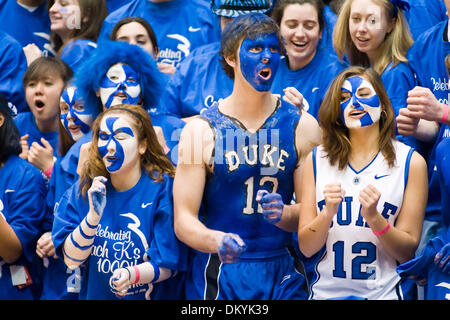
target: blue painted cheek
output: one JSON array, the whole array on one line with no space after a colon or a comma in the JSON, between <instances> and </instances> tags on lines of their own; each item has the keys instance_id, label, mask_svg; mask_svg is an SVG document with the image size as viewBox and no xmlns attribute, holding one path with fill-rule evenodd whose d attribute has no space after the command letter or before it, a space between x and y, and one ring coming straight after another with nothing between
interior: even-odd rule
<instances>
[{"instance_id":1,"label":"blue painted cheek","mask_svg":"<svg viewBox=\"0 0 450 320\"><path fill-rule=\"evenodd\" d=\"M140 98L140 94L135 97L130 96L130 95L125 88L131 87L135 87L139 85L140 78L138 73L135 72L131 67L127 65L123 65L122 67L124 71L125 75L125 80L122 82L114 82L110 80L106 75L101 83L101 87L106 89L109 88L116 88L116 90L109 96L105 106L107 109L111 107L114 99L114 95L119 92L126 93L127 97L121 101L125 104L129 104L138 105ZM136 82L129 82L128 79L131 78L136 79Z\"/></svg>"},{"instance_id":2,"label":"blue painted cheek","mask_svg":"<svg viewBox=\"0 0 450 320\"><path fill-rule=\"evenodd\" d=\"M279 52L272 52L270 48L278 47L278 41L275 35L271 34L271 35L261 37L254 40L248 39L244 39L241 45L239 56L241 71L245 79L249 82L252 87L261 92L270 90L277 70L279 65L280 57ZM269 79L264 79L257 74L264 68L271 68L271 75ZM257 53L248 51L255 47L261 47L262 51ZM267 63L263 62L263 59L268 59Z\"/></svg>"},{"instance_id":3,"label":"blue painted cheek","mask_svg":"<svg viewBox=\"0 0 450 320\"><path fill-rule=\"evenodd\" d=\"M113 134L109 134L107 143L104 146L98 147L99 153L102 159L108 154L108 148L109 144L113 141L116 147L116 151L114 155L117 159L110 164L106 169L110 172L114 172L120 169L124 161L125 156L124 151L122 146L113 136ZM106 119L106 125L109 131L110 132L114 132L113 127L114 123L119 117L111 117Z\"/></svg>"}]
</instances>

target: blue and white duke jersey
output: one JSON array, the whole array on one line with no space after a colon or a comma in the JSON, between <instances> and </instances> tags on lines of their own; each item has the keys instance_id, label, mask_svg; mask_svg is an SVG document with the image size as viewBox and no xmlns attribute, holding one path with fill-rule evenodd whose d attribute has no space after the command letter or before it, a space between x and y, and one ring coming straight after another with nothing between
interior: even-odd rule
<instances>
[{"instance_id":1,"label":"blue and white duke jersey","mask_svg":"<svg viewBox=\"0 0 450 320\"><path fill-rule=\"evenodd\" d=\"M249 132L239 120L222 114L218 108L218 104L207 110L200 116L209 122L215 133L215 146L213 159L213 173L206 181L204 200L204 206L206 214L204 222L209 228L238 234L247 245L247 249L241 257L248 255L262 257L267 256L268 252L274 252L285 248L291 240L291 234L265 221L262 215L262 209L255 199L258 190L263 189L281 194L284 203L290 203L294 192L293 173L297 166L298 158L295 148L295 132L300 116L297 108L279 99L277 106L273 113L255 133Z\"/></svg>"},{"instance_id":2,"label":"blue and white duke jersey","mask_svg":"<svg viewBox=\"0 0 450 320\"><path fill-rule=\"evenodd\" d=\"M404 299L406 294L401 286L401 280L396 271L397 262L383 248L379 240L360 214L361 206L358 199L360 191L370 184L382 193L376 208L393 226L401 209L408 176L410 160L413 152L412 148L398 141L393 141L396 157L395 165L391 169L380 151L367 166L359 171L353 169L349 163L344 170L339 170L337 164L331 166L322 145L313 149L313 160L316 188L317 214L319 215L325 204L323 191L326 184L339 182L346 193L332 222L323 252L319 253L314 276L311 282L311 299L326 299L353 296L366 298L370 300L395 299Z\"/></svg>"}]
</instances>

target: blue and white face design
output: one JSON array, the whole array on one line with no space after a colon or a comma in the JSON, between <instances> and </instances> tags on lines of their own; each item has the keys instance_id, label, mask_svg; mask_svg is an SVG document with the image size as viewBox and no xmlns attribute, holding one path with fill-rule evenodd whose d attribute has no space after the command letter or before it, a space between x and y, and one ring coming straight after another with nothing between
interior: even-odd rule
<instances>
[{"instance_id":1,"label":"blue and white face design","mask_svg":"<svg viewBox=\"0 0 450 320\"><path fill-rule=\"evenodd\" d=\"M381 112L380 101L372 85L365 79L359 76L354 76L345 80L341 90L341 120L343 121L347 128L356 128L368 126L380 120Z\"/></svg>"},{"instance_id":2,"label":"blue and white face design","mask_svg":"<svg viewBox=\"0 0 450 320\"><path fill-rule=\"evenodd\" d=\"M97 117L98 111L93 108L86 107L84 102L75 86L69 86L62 92L60 100L60 109L61 113L60 116L62 124L71 136L73 140L77 141L89 131L95 118Z\"/></svg>"},{"instance_id":3,"label":"blue and white face design","mask_svg":"<svg viewBox=\"0 0 450 320\"><path fill-rule=\"evenodd\" d=\"M251 85L256 90L262 92L270 90L273 81L278 68L280 59L278 37L273 33L260 36L254 40L247 38L243 39L240 48L239 56L240 62L240 68L244 77Z\"/></svg>"},{"instance_id":4,"label":"blue and white face design","mask_svg":"<svg viewBox=\"0 0 450 320\"><path fill-rule=\"evenodd\" d=\"M139 161L138 144L139 146L138 140L134 133L128 118L116 115L115 116L111 115L103 118L100 125L98 144L98 149L108 172L113 173L118 171L134 161Z\"/></svg>"},{"instance_id":5,"label":"blue and white face design","mask_svg":"<svg viewBox=\"0 0 450 320\"><path fill-rule=\"evenodd\" d=\"M107 109L112 106L125 103L135 105L139 104L141 91L139 74L132 68L128 65L122 63L118 63L112 66L111 66L103 80L99 91L101 100L104 107Z\"/></svg>"}]
</instances>

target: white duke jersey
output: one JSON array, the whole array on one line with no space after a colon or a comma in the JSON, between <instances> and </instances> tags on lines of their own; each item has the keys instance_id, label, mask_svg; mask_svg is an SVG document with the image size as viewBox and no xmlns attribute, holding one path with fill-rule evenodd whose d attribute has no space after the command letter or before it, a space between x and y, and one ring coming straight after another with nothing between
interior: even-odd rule
<instances>
[{"instance_id":1,"label":"white duke jersey","mask_svg":"<svg viewBox=\"0 0 450 320\"><path fill-rule=\"evenodd\" d=\"M361 215L360 210L359 194L362 189L371 184L382 193L377 205L377 209L393 226L401 209L403 197L407 182L410 161L413 149L398 141L393 141L396 157L395 165L391 168L380 151L365 168L359 171L353 169L350 164L343 170L339 170L337 163L331 166L322 145L313 150L313 160L316 185L317 215L324 207L325 203L323 191L326 184L339 182L345 191L345 195L337 213L333 218L325 246L318 256L311 285L311 299L347 298L351 296L365 298L370 300L389 299L403 299L403 293L400 283L401 279L396 271L397 262L383 248L381 244Z\"/></svg>"}]
</instances>

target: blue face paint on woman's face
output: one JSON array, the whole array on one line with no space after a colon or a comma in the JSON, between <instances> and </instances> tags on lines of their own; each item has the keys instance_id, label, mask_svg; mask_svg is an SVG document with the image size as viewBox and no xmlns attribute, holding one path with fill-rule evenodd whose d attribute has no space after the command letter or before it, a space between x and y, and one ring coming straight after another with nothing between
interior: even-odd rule
<instances>
[{"instance_id":1,"label":"blue face paint on woman's face","mask_svg":"<svg viewBox=\"0 0 450 320\"><path fill-rule=\"evenodd\" d=\"M132 68L128 65L121 63L117 63L111 67L108 71L101 84L100 93L100 97L103 104L106 109L110 108L112 106L120 104L130 104L137 105L140 101L140 97L141 91L139 74Z\"/></svg>"},{"instance_id":2,"label":"blue face paint on woman's face","mask_svg":"<svg viewBox=\"0 0 450 320\"><path fill-rule=\"evenodd\" d=\"M354 128L363 127L371 125L379 120L381 115L380 101L372 85L365 79L359 76L354 76L345 80L341 90L341 120L343 121L347 128Z\"/></svg>"},{"instance_id":3,"label":"blue face paint on woman's face","mask_svg":"<svg viewBox=\"0 0 450 320\"><path fill-rule=\"evenodd\" d=\"M134 134L130 124L127 120L117 116L107 116L102 119L99 132L98 147L99 152L105 164L107 170L111 173L115 172L126 166L131 162L135 160L139 157L138 150L138 141Z\"/></svg>"},{"instance_id":4,"label":"blue face paint on woman's face","mask_svg":"<svg viewBox=\"0 0 450 320\"><path fill-rule=\"evenodd\" d=\"M65 89L61 95L60 102L61 113L60 116L62 124L71 136L73 140L77 141L89 131L94 120L98 116L98 111L93 108L86 106L76 87L70 86Z\"/></svg>"},{"instance_id":5,"label":"blue face paint on woman's face","mask_svg":"<svg viewBox=\"0 0 450 320\"><path fill-rule=\"evenodd\" d=\"M246 38L242 41L239 54L240 66L241 71L244 77L251 85L256 90L262 92L270 90L274 78L279 65L280 58L279 49L279 41L275 33L261 35L254 40Z\"/></svg>"}]
</instances>

